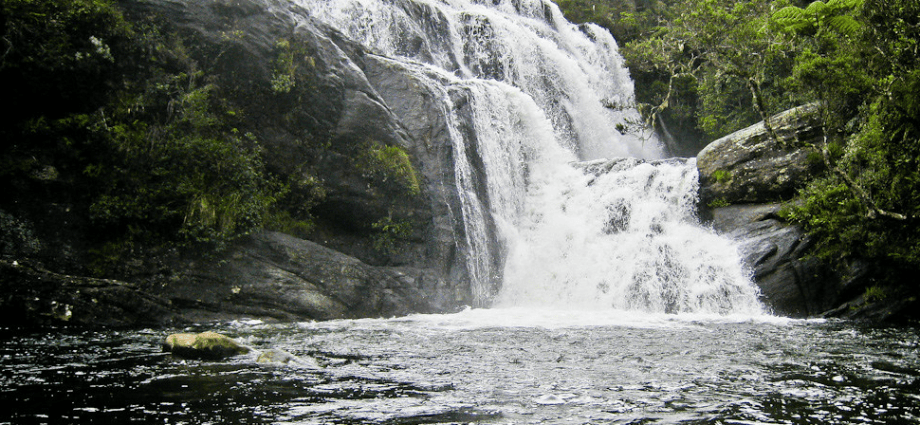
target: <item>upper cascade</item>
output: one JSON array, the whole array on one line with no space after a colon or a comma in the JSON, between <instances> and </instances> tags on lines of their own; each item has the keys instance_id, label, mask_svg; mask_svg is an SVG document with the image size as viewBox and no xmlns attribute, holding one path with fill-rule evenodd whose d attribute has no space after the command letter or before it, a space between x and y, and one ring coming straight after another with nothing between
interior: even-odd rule
<instances>
[{"instance_id":1,"label":"upper cascade","mask_svg":"<svg viewBox=\"0 0 920 425\"><path fill-rule=\"evenodd\" d=\"M566 21L555 4L548 0L294 0L315 18L332 26L381 55L419 63L445 71L463 79L493 80L518 88L532 98L551 123L556 139L583 160L616 157L658 158L663 154L660 145L640 126L641 118L632 106L634 99L633 86L613 38L609 32L593 24L577 26Z\"/></svg>"}]
</instances>

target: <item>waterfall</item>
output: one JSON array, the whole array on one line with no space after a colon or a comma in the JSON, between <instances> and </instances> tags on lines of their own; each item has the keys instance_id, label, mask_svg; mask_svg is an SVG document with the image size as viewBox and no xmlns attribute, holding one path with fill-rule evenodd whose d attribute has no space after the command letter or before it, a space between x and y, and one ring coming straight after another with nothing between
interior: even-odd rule
<instances>
[{"instance_id":1,"label":"waterfall","mask_svg":"<svg viewBox=\"0 0 920 425\"><path fill-rule=\"evenodd\" d=\"M557 6L548 0L295 0L304 10L402 67L441 99L442 113L448 118L456 163L455 172L465 231L464 250L474 294L480 305L516 306L527 305L628 309L656 312L703 312L724 313L760 311L757 292L741 266L735 245L700 226L695 216L696 170L693 161L659 160L664 154L658 141L640 125L641 117L633 107L633 87L610 33L593 24L576 26L564 20Z\"/></svg>"}]
</instances>

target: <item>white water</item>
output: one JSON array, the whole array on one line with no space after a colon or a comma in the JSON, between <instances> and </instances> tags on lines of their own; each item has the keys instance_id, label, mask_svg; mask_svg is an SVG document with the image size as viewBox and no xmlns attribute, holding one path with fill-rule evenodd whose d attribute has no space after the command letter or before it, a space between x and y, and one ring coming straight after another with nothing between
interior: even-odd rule
<instances>
[{"instance_id":1,"label":"white water","mask_svg":"<svg viewBox=\"0 0 920 425\"><path fill-rule=\"evenodd\" d=\"M695 216L696 172L693 162L645 162L663 156L659 143L638 125L639 113L626 106L633 102L633 87L611 34L591 24L579 28L565 21L554 3L537 0L297 0L310 13L383 56L390 57L440 98L443 112L449 118L456 161L455 170L466 235L467 263L478 305L631 310L660 313L762 314L757 293L740 263L735 245L699 225ZM463 120L450 95L461 91L468 95L476 141L465 140L459 129ZM484 176L479 176L464 154L472 145L484 165ZM487 218L494 222L501 248L494 247ZM475 186L477 179L486 181L485 197ZM492 259L503 256L504 266L496 270ZM604 162L600 158L635 158ZM491 291L499 281L501 293Z\"/></svg>"}]
</instances>

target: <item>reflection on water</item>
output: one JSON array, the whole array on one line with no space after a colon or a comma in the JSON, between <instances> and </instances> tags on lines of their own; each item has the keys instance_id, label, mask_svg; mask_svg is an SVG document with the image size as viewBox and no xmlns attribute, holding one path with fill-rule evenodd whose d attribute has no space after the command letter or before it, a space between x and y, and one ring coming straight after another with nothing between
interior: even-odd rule
<instances>
[{"instance_id":1,"label":"reflection on water","mask_svg":"<svg viewBox=\"0 0 920 425\"><path fill-rule=\"evenodd\" d=\"M413 316L408 318L272 325L257 323L231 323L217 326L219 330L257 348L279 348L301 356L314 356L324 369L259 365L252 356L241 356L222 363L176 359L160 351L159 343L171 330L71 333L7 336L0 342L0 423L350 423L412 424L431 423L656 423L715 424L789 423L798 424L857 423L920 424L920 332L913 328L868 328L841 322L790 321L772 318L734 319L708 317L510 310L473 310L454 315Z\"/></svg>"}]
</instances>

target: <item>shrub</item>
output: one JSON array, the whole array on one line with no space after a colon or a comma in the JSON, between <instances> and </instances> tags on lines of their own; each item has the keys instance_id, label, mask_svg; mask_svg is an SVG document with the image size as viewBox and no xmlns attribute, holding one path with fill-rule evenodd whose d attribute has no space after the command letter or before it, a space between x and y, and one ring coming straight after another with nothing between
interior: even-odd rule
<instances>
[{"instance_id":1,"label":"shrub","mask_svg":"<svg viewBox=\"0 0 920 425\"><path fill-rule=\"evenodd\" d=\"M390 254L394 254L397 250L397 245L398 241L407 239L411 234L411 224L407 221L395 221L388 216L371 225L377 232L374 236L374 248L381 253Z\"/></svg>"}]
</instances>

